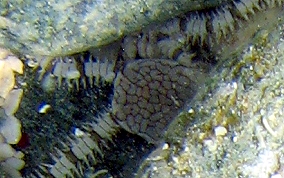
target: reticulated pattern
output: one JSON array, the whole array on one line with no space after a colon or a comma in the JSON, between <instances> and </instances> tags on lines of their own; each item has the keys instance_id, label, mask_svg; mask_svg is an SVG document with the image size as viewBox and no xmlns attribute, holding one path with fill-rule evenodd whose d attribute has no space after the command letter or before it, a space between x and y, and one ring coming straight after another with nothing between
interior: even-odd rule
<instances>
[{"instance_id":1,"label":"reticulated pattern","mask_svg":"<svg viewBox=\"0 0 284 178\"><path fill-rule=\"evenodd\" d=\"M113 113L121 126L128 131L140 135L148 141L154 143L158 142L163 137L163 132L179 110L189 98L193 97L198 89L199 82L203 81L201 72L197 70L187 68L178 64L177 62L165 60L136 60L138 61L131 62L125 67L123 71L118 73L114 83L114 96L112 104Z\"/></svg>"}]
</instances>

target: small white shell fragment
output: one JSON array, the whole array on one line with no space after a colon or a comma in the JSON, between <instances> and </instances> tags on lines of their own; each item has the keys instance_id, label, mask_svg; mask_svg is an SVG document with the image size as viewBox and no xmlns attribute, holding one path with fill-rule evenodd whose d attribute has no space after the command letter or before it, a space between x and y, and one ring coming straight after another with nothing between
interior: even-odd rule
<instances>
[{"instance_id":1,"label":"small white shell fragment","mask_svg":"<svg viewBox=\"0 0 284 178\"><path fill-rule=\"evenodd\" d=\"M276 133L270 125L268 121L268 118L267 117L262 117L262 122L265 128L273 137L277 138L278 134L277 136L277 131ZM272 114L269 118L272 118L270 119L275 120L275 116L273 115Z\"/></svg>"},{"instance_id":2,"label":"small white shell fragment","mask_svg":"<svg viewBox=\"0 0 284 178\"><path fill-rule=\"evenodd\" d=\"M43 114L47 113L50 108L51 110L51 105L44 103L40 104L40 105L38 109L38 112L42 114Z\"/></svg>"},{"instance_id":3,"label":"small white shell fragment","mask_svg":"<svg viewBox=\"0 0 284 178\"><path fill-rule=\"evenodd\" d=\"M174 162L178 164L179 163L179 159L177 157L173 156L172 159Z\"/></svg>"},{"instance_id":4,"label":"small white shell fragment","mask_svg":"<svg viewBox=\"0 0 284 178\"><path fill-rule=\"evenodd\" d=\"M185 152L189 152L190 150L190 149L187 145L184 149Z\"/></svg>"},{"instance_id":5,"label":"small white shell fragment","mask_svg":"<svg viewBox=\"0 0 284 178\"><path fill-rule=\"evenodd\" d=\"M218 126L214 128L215 135L218 136L222 136L226 135L227 131L228 130L224 127L222 126Z\"/></svg>"},{"instance_id":6,"label":"small white shell fragment","mask_svg":"<svg viewBox=\"0 0 284 178\"><path fill-rule=\"evenodd\" d=\"M207 149L211 152L213 152L217 150L217 145L214 141L210 139L207 139L203 141L205 147L207 147Z\"/></svg>"},{"instance_id":7,"label":"small white shell fragment","mask_svg":"<svg viewBox=\"0 0 284 178\"><path fill-rule=\"evenodd\" d=\"M168 143L164 143L162 147L162 150L168 150L169 148L169 144Z\"/></svg>"},{"instance_id":8,"label":"small white shell fragment","mask_svg":"<svg viewBox=\"0 0 284 178\"><path fill-rule=\"evenodd\" d=\"M12 144L16 144L20 140L22 135L21 134L21 124L19 120L16 117L12 116L6 116L8 117L4 118L2 123L1 124L0 128L0 132L6 140L7 143Z\"/></svg>"},{"instance_id":9,"label":"small white shell fragment","mask_svg":"<svg viewBox=\"0 0 284 178\"><path fill-rule=\"evenodd\" d=\"M84 134L84 132L78 128L75 128L74 131L74 135L78 137L82 137Z\"/></svg>"},{"instance_id":10,"label":"small white shell fragment","mask_svg":"<svg viewBox=\"0 0 284 178\"><path fill-rule=\"evenodd\" d=\"M237 136L233 136L232 139L232 140L234 143L238 141L238 137Z\"/></svg>"},{"instance_id":11,"label":"small white shell fragment","mask_svg":"<svg viewBox=\"0 0 284 178\"><path fill-rule=\"evenodd\" d=\"M193 114L194 113L194 109L190 108L188 111L189 114Z\"/></svg>"},{"instance_id":12,"label":"small white shell fragment","mask_svg":"<svg viewBox=\"0 0 284 178\"><path fill-rule=\"evenodd\" d=\"M28 59L26 59L26 63L29 67L34 68L38 67L39 66L39 62L34 59L31 58L33 57L28 56Z\"/></svg>"}]
</instances>

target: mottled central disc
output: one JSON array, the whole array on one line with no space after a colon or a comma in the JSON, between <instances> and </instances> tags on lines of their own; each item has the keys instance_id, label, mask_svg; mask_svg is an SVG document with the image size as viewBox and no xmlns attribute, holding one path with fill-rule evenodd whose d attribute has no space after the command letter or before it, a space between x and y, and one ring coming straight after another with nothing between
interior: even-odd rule
<instances>
[{"instance_id":1,"label":"mottled central disc","mask_svg":"<svg viewBox=\"0 0 284 178\"><path fill-rule=\"evenodd\" d=\"M122 71L118 73L114 83L114 98L112 102L113 113L118 123L126 130L141 136L151 143L157 143L162 137L165 130L169 124L176 115L179 110L189 99L193 97L198 89L199 84L203 77L201 72L196 69L191 69L183 66L174 61L164 60L136 60L136 61L128 63Z\"/></svg>"}]
</instances>

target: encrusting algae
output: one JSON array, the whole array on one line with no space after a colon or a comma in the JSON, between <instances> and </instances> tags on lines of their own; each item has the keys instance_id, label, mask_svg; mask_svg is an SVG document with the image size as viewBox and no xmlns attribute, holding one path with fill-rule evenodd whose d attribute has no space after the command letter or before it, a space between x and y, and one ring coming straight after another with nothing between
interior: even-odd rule
<instances>
[{"instance_id":1,"label":"encrusting algae","mask_svg":"<svg viewBox=\"0 0 284 178\"><path fill-rule=\"evenodd\" d=\"M247 60L223 62L226 58L240 50L238 47L251 42L251 38L259 29L271 27L278 22L276 17L282 13L283 1L250 0L252 1L215 1L210 4L208 0L201 6L159 25L150 25L141 31L142 26L131 28L139 31L120 39L128 31L117 23L113 29L101 22L101 38L93 39L94 34L82 33L83 40L77 35L78 27L65 18L81 7L91 7L96 4L104 10L108 3L99 1L93 4L85 4L78 1L72 5L67 2L64 6L53 6L58 2L52 1L46 4L34 3L32 7L37 7L36 15L32 15L32 27L25 19L16 25L14 20L22 16L21 11L25 12L30 4L13 3L3 2L1 7L6 10L2 12L1 20L6 22L0 34L1 44L22 55L28 55L24 61L28 66L39 67L39 75L37 79L34 70L26 68L23 77L17 77L16 85L9 82L2 91L3 122L1 122L3 139L2 143L9 154L1 160L2 169L16 178L21 176L18 170L22 169L23 177L39 177L114 176L123 177L123 175L112 175L105 166L106 152L112 149L117 142L121 128L138 135L157 146L164 141L164 132L166 131L169 144L164 144L163 150L167 152L176 143L188 138L188 143L184 143L185 152L197 149L203 146L207 157L218 150L218 144L227 140L223 138L232 133L235 125L239 125L239 112L231 109L235 105L238 98L237 91L242 89L242 86L254 86L265 74L262 67L253 66L247 73L249 77L243 77L244 83L240 85L237 78L231 79L227 82L214 78L214 76L224 76L237 73L253 60L248 56ZM18 67L23 63L10 53L3 58L5 69L2 75L14 83L14 71L21 73ZM167 165L174 167L173 172L162 176L197 175L192 168L187 168L177 156L169 157L173 162ZM65 14L59 16L62 21L55 26L51 19L41 13L52 9L58 9ZM212 100L199 109L194 106L212 96L202 95L205 80L213 95L215 89L219 90ZM23 132L28 134L32 141L26 149L16 145L21 137L19 130L23 125ZM222 154L217 153L216 160L209 164L210 168L222 169L222 159L229 148L224 146ZM184 106L191 99L189 113L181 112L187 121L176 119L167 131L168 126ZM189 129L192 133L181 138L173 133L185 127L187 122L191 122ZM277 135L269 121L274 118L265 119L264 116L261 121L270 134ZM111 15L113 8L109 8L109 13L102 11L104 15L118 23L121 14ZM216 63L220 70L209 73L213 76L211 82L203 79L208 77L207 71ZM33 108L37 104L50 107L50 111L39 113ZM23 92L24 94L19 114L22 124L14 116ZM12 124L17 134L13 136L6 133L8 124ZM194 119L202 115L209 116L212 115L219 119ZM259 59L253 58L256 65L264 55L256 48ZM94 27L94 23L90 26L78 25L85 32ZM249 169L241 169L242 175L253 175ZM76 52L82 52L87 49L90 51L67 57L65 56ZM271 155L275 158L274 153L265 150L264 157ZM182 128L172 130L176 123L182 124ZM221 73L225 67L233 68L225 74ZM262 139L258 126L256 133L257 139ZM195 134L200 127L204 129L204 133ZM265 173L273 174L274 167ZM87 38L91 44L83 45ZM246 109L246 103L242 103L242 109ZM192 152L191 158L200 152ZM227 105L218 105L225 100ZM23 33L26 29L30 29L30 33ZM158 176L154 170L150 175ZM80 12L79 15L74 22L79 22ZM102 47L114 40L118 41ZM214 108L203 109L207 105ZM235 142L242 137L234 137ZM138 166L130 170L134 173ZM94 14L97 9L87 13ZM163 161L163 156L159 155L159 159ZM46 34L45 27L50 27ZM36 145L42 152L37 152ZM206 166L198 170L206 170ZM36 26L36 33L32 32ZM250 71L256 72L252 76Z\"/></svg>"}]
</instances>

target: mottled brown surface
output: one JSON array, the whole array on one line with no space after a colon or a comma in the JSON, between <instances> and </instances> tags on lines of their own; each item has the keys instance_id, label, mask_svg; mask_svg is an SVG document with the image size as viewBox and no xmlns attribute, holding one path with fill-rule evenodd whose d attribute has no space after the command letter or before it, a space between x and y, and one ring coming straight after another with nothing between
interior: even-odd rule
<instances>
[{"instance_id":1,"label":"mottled brown surface","mask_svg":"<svg viewBox=\"0 0 284 178\"><path fill-rule=\"evenodd\" d=\"M139 60L129 63L122 72L119 72L115 80L114 87L114 97L112 104L113 112L116 118L116 119L123 128L130 132L135 133L141 136L151 143L159 142L163 135L163 132L167 126L189 98L192 98L198 89L198 86L202 80L202 73L195 69L190 69L180 65L176 62L167 60Z\"/></svg>"}]
</instances>

